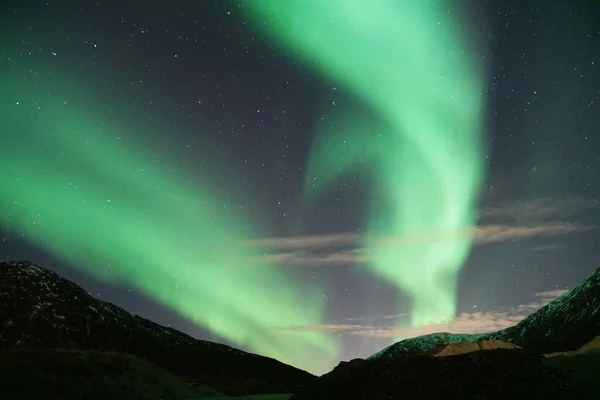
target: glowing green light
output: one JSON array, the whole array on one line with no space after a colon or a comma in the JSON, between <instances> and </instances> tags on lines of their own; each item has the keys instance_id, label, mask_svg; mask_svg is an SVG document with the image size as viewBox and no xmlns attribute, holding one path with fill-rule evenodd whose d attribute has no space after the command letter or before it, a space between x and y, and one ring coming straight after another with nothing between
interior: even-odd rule
<instances>
[{"instance_id":1,"label":"glowing green light","mask_svg":"<svg viewBox=\"0 0 600 400\"><path fill-rule=\"evenodd\" d=\"M383 195L384 207L372 210L365 245L371 248L371 269L411 296L413 301L412 322L414 326L447 320L454 317L456 277L470 249L471 239L459 235L442 240L399 246L381 245L381 237L431 234L459 230L474 223L473 209L484 170L479 132L482 107L482 79L472 66L473 60L446 3L436 0L380 0L373 2L345 0L270 0L243 3L254 21L292 54L297 54L309 64L320 70L363 102L375 115L368 118L349 114L332 128L331 117L320 131L314 144L306 180L310 196L352 169L368 169L373 175L374 189Z\"/></svg>"},{"instance_id":2,"label":"glowing green light","mask_svg":"<svg viewBox=\"0 0 600 400\"><path fill-rule=\"evenodd\" d=\"M79 94L56 78L51 82L36 78L35 88L14 76L3 89L4 93L0 98L0 124L2 142L0 148L0 215L4 228L25 233L25 238L71 264L107 281L125 281L218 335L258 353L270 356L314 372L323 372L338 356L337 343L324 332L291 332L277 328L286 325L302 325L321 321L323 312L322 297L316 287L298 287L286 274L286 270L271 263L260 262L265 252L256 246L241 246L244 241L257 238L259 232L241 228L252 225L236 213L237 205L220 198L196 177L156 157L162 153L145 142L132 140L126 129L111 123L112 117L98 112L99 107L88 96ZM130 120L142 118L131 111Z\"/></svg>"}]
</instances>

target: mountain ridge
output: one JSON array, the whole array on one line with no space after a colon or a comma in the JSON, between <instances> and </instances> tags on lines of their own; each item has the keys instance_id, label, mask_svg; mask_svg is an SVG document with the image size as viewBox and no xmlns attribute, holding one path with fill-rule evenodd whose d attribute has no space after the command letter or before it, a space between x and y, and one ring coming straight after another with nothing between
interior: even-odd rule
<instances>
[{"instance_id":1,"label":"mountain ridge","mask_svg":"<svg viewBox=\"0 0 600 400\"><path fill-rule=\"evenodd\" d=\"M552 301L535 311L513 326L494 332L475 334L456 334L445 332L437 333L404 339L388 346L368 357L367 360L414 355L433 351L440 346L450 344L499 340L513 344L532 352L541 354L574 351L594 339L600 332L600 267L575 286Z\"/></svg>"},{"instance_id":2,"label":"mountain ridge","mask_svg":"<svg viewBox=\"0 0 600 400\"><path fill-rule=\"evenodd\" d=\"M192 338L184 333L132 314L114 304L94 298L81 287L51 271L27 261L0 262L0 350L19 348L68 349L103 351L115 351L138 356L164 368L172 373L189 381L196 381L212 387L228 395L271 393L290 393L315 378L311 374L271 358L250 353L222 344Z\"/></svg>"},{"instance_id":3,"label":"mountain ridge","mask_svg":"<svg viewBox=\"0 0 600 400\"><path fill-rule=\"evenodd\" d=\"M425 354L411 355L403 357L377 358L370 360L357 359L341 363L329 373L322 376L311 382L291 396L289 400L326 400L335 399L354 400L377 399L397 399L400 393L403 400L436 399L484 399L507 400L519 397L528 397L547 400L589 400L589 389L573 377L544 363L542 356L533 354L523 349L508 349L498 348L440 357Z\"/></svg>"},{"instance_id":4,"label":"mountain ridge","mask_svg":"<svg viewBox=\"0 0 600 400\"><path fill-rule=\"evenodd\" d=\"M393 396L401 389L407 399L431 396L479 396L510 399L518 394L544 395L546 399L589 399L589 386L595 391L595 377L581 373L590 364L594 369L598 359L597 341L600 334L600 268L570 290L510 328L483 334L454 334L443 332L403 340L389 346L365 360L359 359L341 363L330 372L319 378L273 359L250 353L222 344L196 339L173 328L163 326L127 311L111 303L94 298L82 288L52 271L26 261L0 262L0 351L19 349L72 349L88 351L111 351L140 357L191 383L208 386L228 395L241 395L271 393L295 393L291 399L334 399L344 392L345 400ZM464 387L464 378L467 374L474 383L476 387ZM423 384L431 374L436 375L436 384ZM567 371L584 376L581 382ZM570 355L575 349L592 350ZM493 382L493 387L486 387L485 382Z\"/></svg>"}]
</instances>

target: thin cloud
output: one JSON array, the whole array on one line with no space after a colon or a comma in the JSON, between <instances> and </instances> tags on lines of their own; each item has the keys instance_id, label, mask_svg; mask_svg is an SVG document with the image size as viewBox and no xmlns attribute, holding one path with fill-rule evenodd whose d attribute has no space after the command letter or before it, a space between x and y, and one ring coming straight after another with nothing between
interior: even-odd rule
<instances>
[{"instance_id":1,"label":"thin cloud","mask_svg":"<svg viewBox=\"0 0 600 400\"><path fill-rule=\"evenodd\" d=\"M371 247L355 248L327 252L321 247L326 247L323 243L334 243L348 246L357 242L356 235L325 235L322 241L318 236L306 237L300 237L297 241L293 238L272 238L267 240L272 252L267 253L255 260L256 263L267 262L282 263L288 265L321 266L347 265L353 263L366 263L369 259L369 252L372 248L405 246L471 238L474 244L479 245L512 241L541 237L551 237L589 231L595 227L576 223L547 223L534 226L516 226L496 225L480 226L455 230L435 231L402 236L388 236L370 241ZM277 253L274 249L290 248L292 243L302 243L306 245L302 251L296 250ZM279 239L284 243L276 244ZM315 247L308 246L311 242ZM255 241L257 245L259 241Z\"/></svg>"},{"instance_id":2,"label":"thin cloud","mask_svg":"<svg viewBox=\"0 0 600 400\"><path fill-rule=\"evenodd\" d=\"M280 237L250 240L243 243L246 245L256 246L263 248L285 249L302 248L319 248L354 243L361 239L361 235L353 233L339 233L337 234L315 235L288 237Z\"/></svg>"},{"instance_id":3,"label":"thin cloud","mask_svg":"<svg viewBox=\"0 0 600 400\"><path fill-rule=\"evenodd\" d=\"M382 238L374 241L374 246L392 246L427 243L432 242L470 238L477 244L483 244L510 241L543 236L548 237L566 234L589 231L594 227L577 223L543 223L531 226L489 225L469 227L461 229L433 231L396 237L392 236Z\"/></svg>"},{"instance_id":4,"label":"thin cloud","mask_svg":"<svg viewBox=\"0 0 600 400\"><path fill-rule=\"evenodd\" d=\"M352 249L347 251L342 251L332 252L327 254L323 254L319 256L313 256L308 258L304 260L297 260L304 264L311 265L347 265L350 263L362 263L368 261L368 256L360 249Z\"/></svg>"},{"instance_id":5,"label":"thin cloud","mask_svg":"<svg viewBox=\"0 0 600 400\"><path fill-rule=\"evenodd\" d=\"M498 242L503 242L513 240L518 240L536 237L551 237L560 235L585 232L593 229L594 226L577 223L546 223L531 226L488 225L475 228L474 241L478 244L482 244Z\"/></svg>"},{"instance_id":6,"label":"thin cloud","mask_svg":"<svg viewBox=\"0 0 600 400\"><path fill-rule=\"evenodd\" d=\"M403 245L467 238L471 238L477 243L489 243L540 236L553 236L566 233L583 232L593 229L593 226L576 223L558 222L560 223L543 223L529 226L523 225L511 225L493 224L453 229L419 232L398 236L382 236L371 241L376 246ZM365 237L355 233L340 233L335 234L289 237L280 237L250 240L243 244L262 248L281 249L292 249L296 248L307 249L325 248L337 245L342 246L356 245Z\"/></svg>"},{"instance_id":7,"label":"thin cloud","mask_svg":"<svg viewBox=\"0 0 600 400\"><path fill-rule=\"evenodd\" d=\"M382 316L381 318L384 319L396 319L398 318L410 316L409 315L408 313L401 313L399 314L395 314Z\"/></svg>"},{"instance_id":8,"label":"thin cloud","mask_svg":"<svg viewBox=\"0 0 600 400\"><path fill-rule=\"evenodd\" d=\"M367 255L363 253L361 249L352 249L345 251L323 252L319 253L307 251L290 251L279 253L268 253L258 256L254 259L246 260L246 263L255 264L270 264L293 265L299 265L311 267L342 265L347 265L351 263L365 263L368 259Z\"/></svg>"},{"instance_id":9,"label":"thin cloud","mask_svg":"<svg viewBox=\"0 0 600 400\"><path fill-rule=\"evenodd\" d=\"M471 240L474 245L509 242L537 238L548 238L585 232L595 228L595 226L559 220L570 215L573 211L594 207L596 203L577 198L557 199L543 198L522 202L510 203L498 206L484 208L480 215L483 220L498 220L494 223L489 223L463 228L415 232L406 235L370 237L367 245L365 235L354 232L343 232L332 234L263 238L231 243L197 245L191 250L201 258L203 253L203 249L221 246L225 249L238 246L254 247L262 252L251 259L238 260L228 260L224 254L222 262L230 262L235 265L254 265L259 264L289 266L305 266L312 267L357 264L368 262L371 250L381 247L393 247L424 244L456 240ZM558 245L542 245L531 248L534 252L559 250Z\"/></svg>"},{"instance_id":10,"label":"thin cloud","mask_svg":"<svg viewBox=\"0 0 600 400\"><path fill-rule=\"evenodd\" d=\"M553 251L562 250L566 248L566 246L565 245L553 244L550 244L546 245L541 245L532 247L528 250L531 252L549 252Z\"/></svg>"},{"instance_id":11,"label":"thin cloud","mask_svg":"<svg viewBox=\"0 0 600 400\"><path fill-rule=\"evenodd\" d=\"M452 320L446 323L431 324L418 327L401 327L385 325L365 324L315 324L281 327L280 329L295 331L323 331L379 339L388 338L401 339L441 332L446 332L458 334L475 334L492 332L515 325L533 312L547 304L559 296L566 292L566 290L554 290L535 294L537 300L499 311L480 312L470 313L461 313Z\"/></svg>"},{"instance_id":12,"label":"thin cloud","mask_svg":"<svg viewBox=\"0 0 600 400\"><path fill-rule=\"evenodd\" d=\"M309 331L320 331L336 333L353 332L358 331L364 329L365 325L351 324L308 324L304 325L298 325L282 327L278 329L293 331L300 331L304 332Z\"/></svg>"},{"instance_id":13,"label":"thin cloud","mask_svg":"<svg viewBox=\"0 0 600 400\"><path fill-rule=\"evenodd\" d=\"M525 220L564 219L569 217L576 211L578 212L598 206L595 202L586 200L579 197L572 197L559 199L555 198L546 197L544 198L534 199L504 204L496 206L485 207L480 213L480 218L500 218L504 220Z\"/></svg>"},{"instance_id":14,"label":"thin cloud","mask_svg":"<svg viewBox=\"0 0 600 400\"><path fill-rule=\"evenodd\" d=\"M382 315L370 317L354 317L346 318L347 321L363 321L368 320L372 321L379 320L389 320L396 319L404 317L408 317L410 315L407 313L400 313L398 314Z\"/></svg>"}]
</instances>

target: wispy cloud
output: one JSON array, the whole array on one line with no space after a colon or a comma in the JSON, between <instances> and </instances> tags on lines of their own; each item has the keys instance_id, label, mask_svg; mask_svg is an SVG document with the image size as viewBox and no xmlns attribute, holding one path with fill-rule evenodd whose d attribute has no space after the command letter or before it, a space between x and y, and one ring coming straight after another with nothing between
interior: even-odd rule
<instances>
[{"instance_id":1,"label":"wispy cloud","mask_svg":"<svg viewBox=\"0 0 600 400\"><path fill-rule=\"evenodd\" d=\"M524 225L520 226L500 225L488 225L475 228L474 240L476 244L482 244L524 239L536 237L551 237L561 235L584 232L591 230L595 226L576 223L562 223L540 223L528 226Z\"/></svg>"},{"instance_id":2,"label":"wispy cloud","mask_svg":"<svg viewBox=\"0 0 600 400\"><path fill-rule=\"evenodd\" d=\"M522 225L516 226L495 224L491 225L475 226L462 229L439 231L433 231L395 237L382 237L379 243L374 245L392 246L427 243L431 242L453 240L465 238L471 238L475 244L483 244L510 241L543 236L548 237L572 233L588 231L594 227L577 223L540 223L535 225Z\"/></svg>"},{"instance_id":3,"label":"wispy cloud","mask_svg":"<svg viewBox=\"0 0 600 400\"><path fill-rule=\"evenodd\" d=\"M548 238L590 231L595 226L564 220L577 210L589 209L599 204L578 198L556 199L544 198L521 202L510 203L484 208L480 214L482 224L458 229L411 232L405 235L393 236L369 237L368 247L364 241L364 235L354 232L342 232L334 234L263 238L234 243L224 243L220 245L225 249L232 246L248 246L257 248L261 254L250 260L230 260L235 265L258 264L275 264L285 266L327 266L357 264L367 262L371 250L380 247L395 247L458 240L471 239L475 245L518 241L535 238ZM559 250L558 245L541 245L531 248L531 251L542 251ZM209 247L214 249L215 244L206 245L198 244L192 248L200 254Z\"/></svg>"},{"instance_id":4,"label":"wispy cloud","mask_svg":"<svg viewBox=\"0 0 600 400\"><path fill-rule=\"evenodd\" d=\"M567 290L554 290L535 294L531 302L523 304L503 310L497 310L485 312L461 313L448 323L433 324L417 327L402 327L387 325L365 324L315 324L281 327L280 329L295 331L323 331L372 338L393 338L398 339L415 337L440 332L475 334L495 331L515 325L531 313L563 294Z\"/></svg>"},{"instance_id":5,"label":"wispy cloud","mask_svg":"<svg viewBox=\"0 0 600 400\"><path fill-rule=\"evenodd\" d=\"M404 317L408 317L410 315L407 313L398 313L400 314L381 315L377 316L361 317L354 317L346 318L347 321L356 321L375 320L389 320L396 319Z\"/></svg>"},{"instance_id":6,"label":"wispy cloud","mask_svg":"<svg viewBox=\"0 0 600 400\"><path fill-rule=\"evenodd\" d=\"M244 243L246 245L257 246L263 248L290 249L299 248L317 248L328 247L343 244L349 244L358 242L361 238L361 235L354 233L340 233L336 234L314 235L287 237L280 237L270 238L251 240Z\"/></svg>"},{"instance_id":7,"label":"wispy cloud","mask_svg":"<svg viewBox=\"0 0 600 400\"><path fill-rule=\"evenodd\" d=\"M544 245L534 246L529 249L530 252L547 252L565 249L566 247L565 245L555 244L548 244Z\"/></svg>"},{"instance_id":8,"label":"wispy cloud","mask_svg":"<svg viewBox=\"0 0 600 400\"><path fill-rule=\"evenodd\" d=\"M347 265L351 263L360 263L368 261L368 256L363 253L361 249L351 249L346 251L314 252L314 248L303 251L293 251L265 253L254 260L248 260L249 262L260 263L274 263L286 265L302 265L306 266L337 265Z\"/></svg>"},{"instance_id":9,"label":"wispy cloud","mask_svg":"<svg viewBox=\"0 0 600 400\"><path fill-rule=\"evenodd\" d=\"M557 220L562 220L570 218L575 212L579 212L593 208L598 206L598 203L578 197L557 198L543 197L545 198L532 199L521 201L486 207L482 209L479 215L483 219L501 219L505 221L544 220L550 219Z\"/></svg>"},{"instance_id":10,"label":"wispy cloud","mask_svg":"<svg viewBox=\"0 0 600 400\"><path fill-rule=\"evenodd\" d=\"M588 231L594 227L577 223L545 223L532 226L516 226L498 225L478 226L456 230L436 231L417 233L401 236L384 236L370 241L371 247L360 247L357 235L351 234L346 235L342 234L324 236L322 242L318 236L296 238L274 238L266 239L262 247L269 251L254 261L259 262L273 262L294 265L316 266L347 265L351 263L361 263L369 261L369 251L376 247L396 247L456 240L471 238L476 245L506 242L538 237L550 237ZM255 240L254 245L260 246L260 240ZM290 250L293 246L297 250ZM343 247L339 251L336 247Z\"/></svg>"},{"instance_id":11,"label":"wispy cloud","mask_svg":"<svg viewBox=\"0 0 600 400\"><path fill-rule=\"evenodd\" d=\"M480 244L527 238L539 236L554 236L564 234L589 231L593 226L578 223L560 222L544 222L530 225L513 225L493 224L468 227L457 229L419 232L398 236L382 236L377 240L373 240L374 245L389 246L414 244L466 238L472 238L475 242ZM359 244L364 236L354 233L339 233L335 234L289 237L280 237L251 240L243 244L272 249L311 249L328 248L334 246L350 246Z\"/></svg>"}]
</instances>

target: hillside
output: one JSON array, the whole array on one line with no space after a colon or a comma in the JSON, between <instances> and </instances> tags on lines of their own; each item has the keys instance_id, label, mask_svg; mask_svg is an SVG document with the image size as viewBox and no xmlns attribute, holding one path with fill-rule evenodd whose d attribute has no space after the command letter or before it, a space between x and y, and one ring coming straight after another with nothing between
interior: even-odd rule
<instances>
[{"instance_id":1,"label":"hillside","mask_svg":"<svg viewBox=\"0 0 600 400\"><path fill-rule=\"evenodd\" d=\"M347 400L392 399L412 400L429 399L492 399L496 400L522 398L553 400L591 399L588 389L580 382L571 376L546 364L541 356L533 355L521 349L491 349L484 351L477 351L446 357L435 357L423 355L365 360L353 360L347 363L342 363L331 372L310 383L289 399L292 400L321 400L342 399Z\"/></svg>"},{"instance_id":2,"label":"hillside","mask_svg":"<svg viewBox=\"0 0 600 400\"><path fill-rule=\"evenodd\" d=\"M2 391L2 398L14 399L78 400L133 399L158 400L162 399L209 398L220 395L217 391L208 387L193 388L163 369L134 356L116 353L69 350L21 350L0 351L0 387Z\"/></svg>"},{"instance_id":3,"label":"hillside","mask_svg":"<svg viewBox=\"0 0 600 400\"><path fill-rule=\"evenodd\" d=\"M82 288L47 269L22 261L20 262L0 262L0 350L22 348L55 349L71 349L120 352L134 355L158 365L188 381L195 381L229 395L272 393L291 393L314 378L311 374L275 360L249 353L224 345L196 339L174 329L161 326L151 321L131 314L119 307L92 297Z\"/></svg>"},{"instance_id":4,"label":"hillside","mask_svg":"<svg viewBox=\"0 0 600 400\"><path fill-rule=\"evenodd\" d=\"M15 398L38 398L45 392L49 399L95 399L88 394L102 389L102 396L111 398L178 399L214 398L222 393L226 395L273 394L271 398L282 399L293 393L289 400L345 399L349 400L396 398L400 392L403 399L440 398L451 399L476 398L510 399L520 396L548 399L585 399L600 398L596 372L600 366L599 340L600 332L600 269L554 301L530 315L515 326L494 333L471 335L439 333L403 340L386 348L367 359L341 363L332 371L319 378L273 359L245 352L225 345L195 339L176 330L130 314L121 308L94 298L77 285L48 270L26 262L9 262L0 264L0 386Z\"/></svg>"},{"instance_id":5,"label":"hillside","mask_svg":"<svg viewBox=\"0 0 600 400\"><path fill-rule=\"evenodd\" d=\"M514 326L495 332L483 334L460 334L438 333L405 339L391 345L372 355L368 359L386 359L417 354L428 353L448 344L463 343L473 343L487 341L501 341L514 344L537 354L563 352L576 350L593 339L600 334L600 268L573 288L551 302L531 314Z\"/></svg>"},{"instance_id":6,"label":"hillside","mask_svg":"<svg viewBox=\"0 0 600 400\"><path fill-rule=\"evenodd\" d=\"M600 334L600 268L570 290L525 318L516 325L484 336L484 340L501 340L516 344L522 347L538 353L545 353L560 352L576 350L593 339Z\"/></svg>"},{"instance_id":7,"label":"hillside","mask_svg":"<svg viewBox=\"0 0 600 400\"><path fill-rule=\"evenodd\" d=\"M458 334L454 334L442 332L402 340L389 346L367 358L367 360L384 359L391 359L397 357L422 354L432 352L448 344L467 343L478 342L482 335Z\"/></svg>"},{"instance_id":8,"label":"hillside","mask_svg":"<svg viewBox=\"0 0 600 400\"><path fill-rule=\"evenodd\" d=\"M600 336L597 336L590 342L582 346L577 350L568 352L547 354L545 361L547 364L571 374L589 387L595 399L600 399L600 382L598 379L598 371L600 371Z\"/></svg>"}]
</instances>

